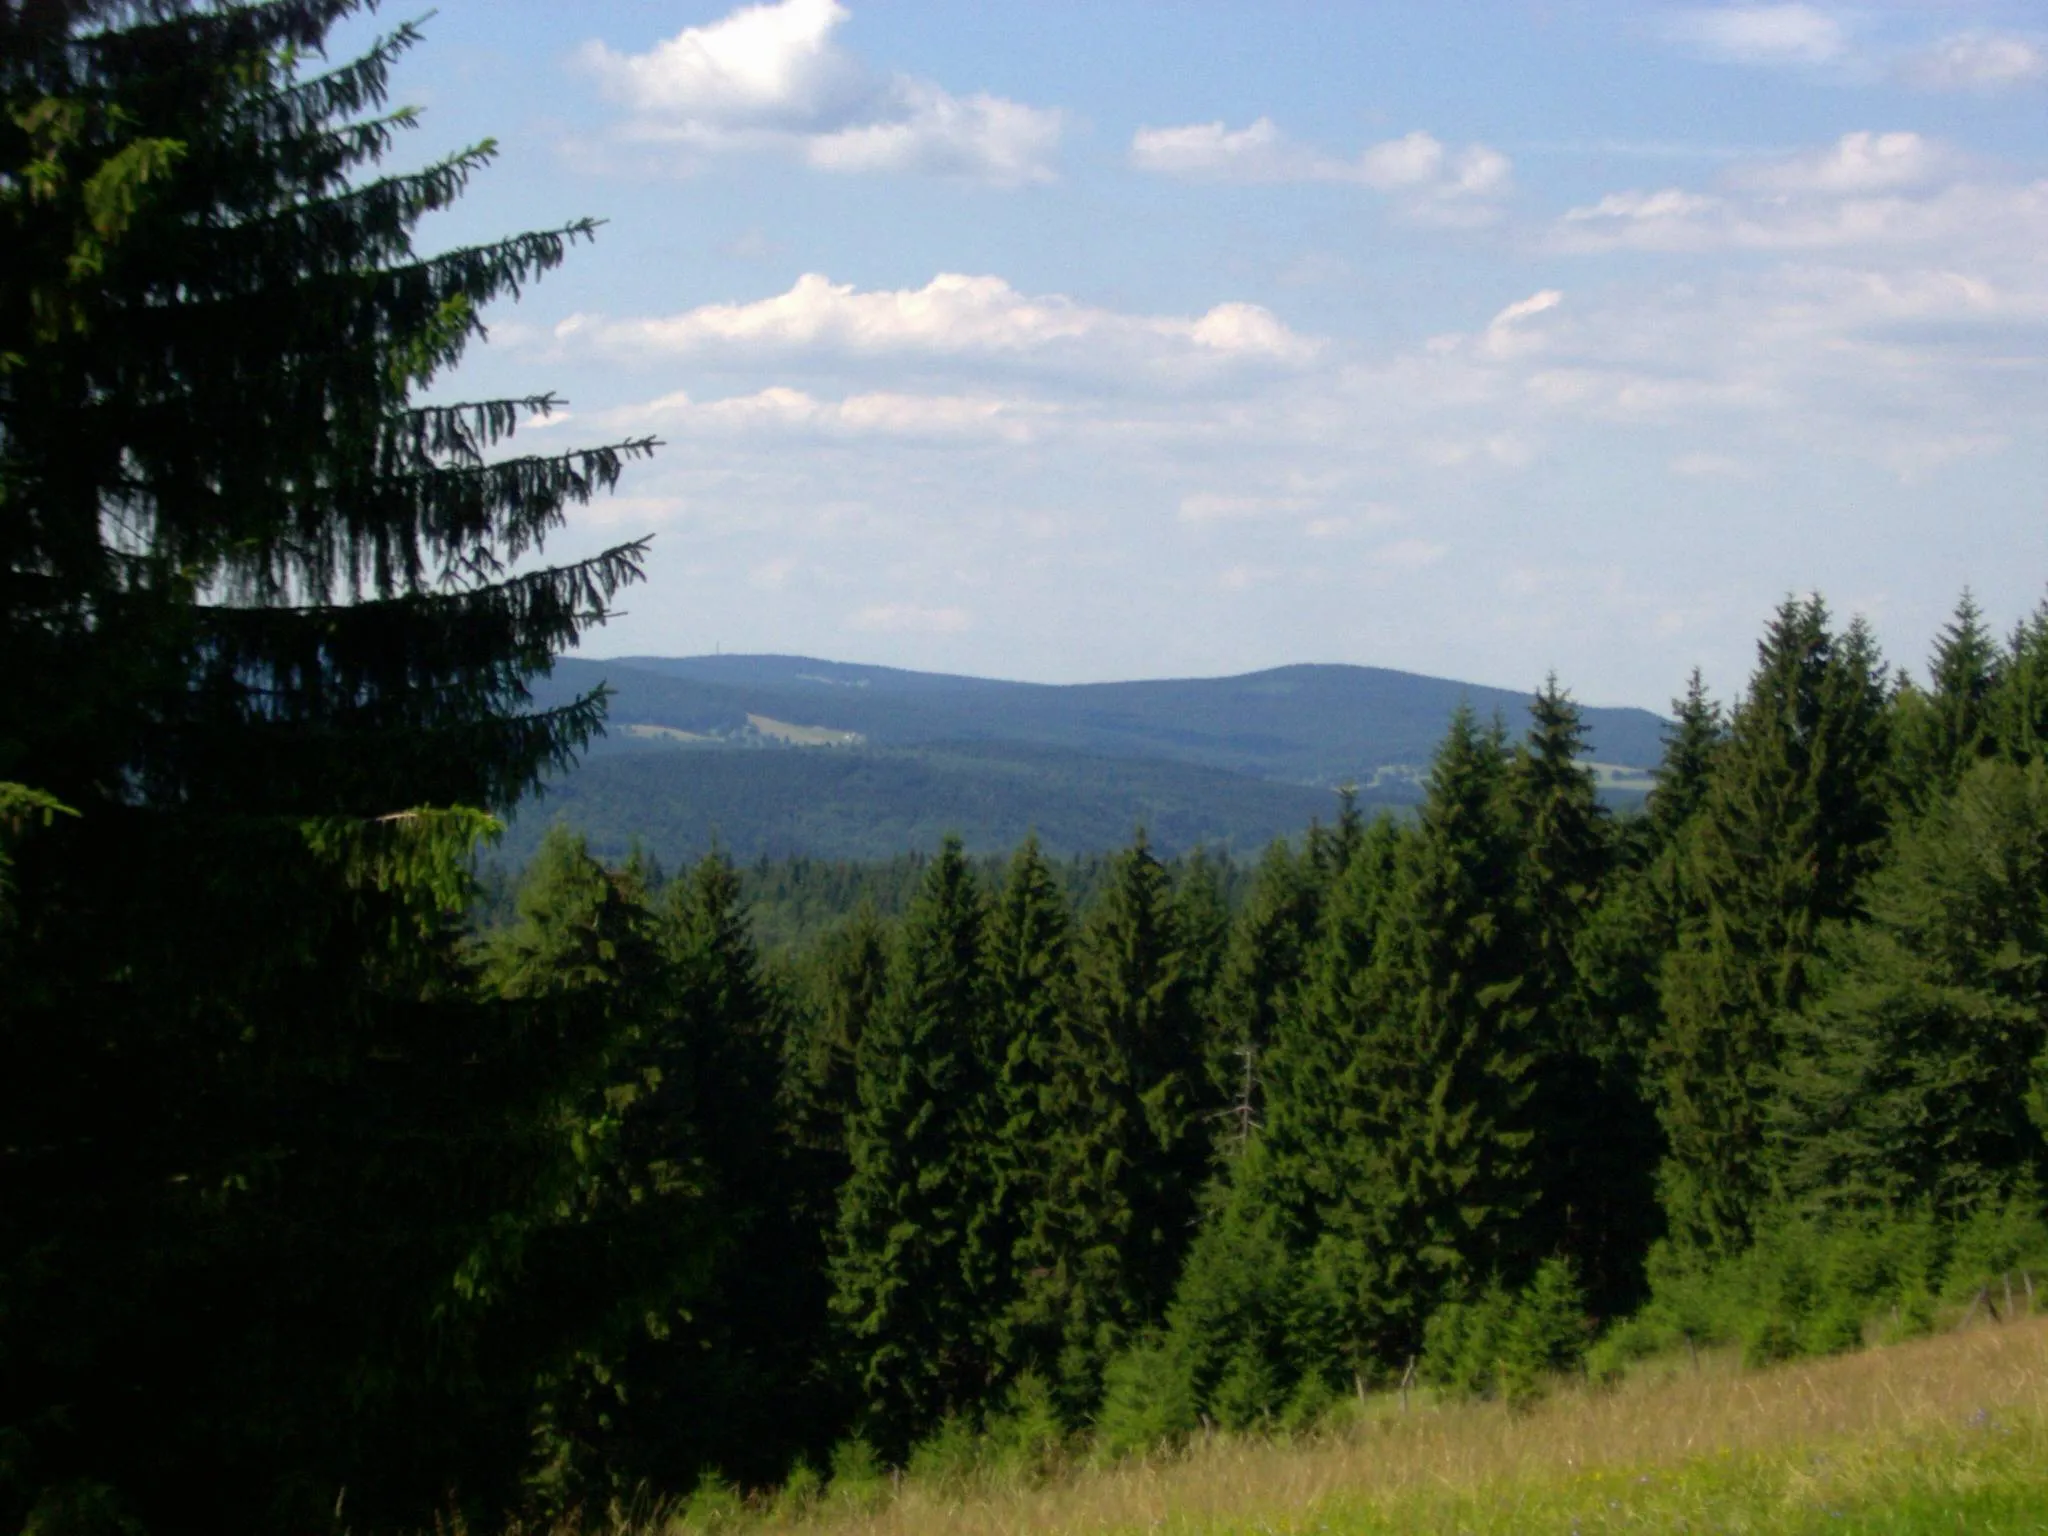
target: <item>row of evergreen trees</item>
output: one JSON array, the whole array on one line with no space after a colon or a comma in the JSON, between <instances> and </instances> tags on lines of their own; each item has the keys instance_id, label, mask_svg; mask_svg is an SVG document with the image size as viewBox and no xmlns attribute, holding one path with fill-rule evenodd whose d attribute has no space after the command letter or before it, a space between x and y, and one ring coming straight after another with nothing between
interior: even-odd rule
<instances>
[{"instance_id":1,"label":"row of evergreen trees","mask_svg":"<svg viewBox=\"0 0 2048 1536\"><path fill-rule=\"evenodd\" d=\"M1712 1271L1790 1220L1926 1218L1951 1225L2030 1188L2041 1169L2048 774L2034 747L2048 702L2048 609L1999 647L1965 599L1921 689L1889 674L1860 623L1838 631L1817 599L1787 602L1770 622L1748 690L1724 714L1695 677L1678 710L1660 780L1641 815L1611 817L1597 795L1576 705L1552 682L1536 696L1523 738L1462 713L1451 722L1412 820L1339 818L1269 852L1233 913L1212 863L1165 867L1139 837L1077 913L1034 842L990 882L949 842L900 921L862 910L770 976L750 948L732 872L714 858L652 900L642 868L608 874L558 831L521 892L519 921L486 939L486 973L508 988L558 987L567 1006L631 1008L654 1020L660 1092L608 1085L626 1131L594 1153L628 1183L670 1133L704 1166L683 1197L724 1235L667 1348L592 1364L612 1397L563 1466L589 1479L672 1483L708 1464L760 1479L785 1458L857 1432L892 1457L951 1421L973 1423L1019 1400L1132 1440L1192 1426L1312 1415L1335 1395L1447 1364L1486 1307L1537 1297L1554 1359L1645 1302L1652 1251L1665 1273Z\"/></svg>"}]
</instances>

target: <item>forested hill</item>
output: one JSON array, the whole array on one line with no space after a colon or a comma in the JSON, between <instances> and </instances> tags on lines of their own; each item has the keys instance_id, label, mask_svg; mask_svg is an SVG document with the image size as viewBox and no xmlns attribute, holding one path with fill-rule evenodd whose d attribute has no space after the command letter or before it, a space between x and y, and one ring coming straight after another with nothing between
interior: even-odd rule
<instances>
[{"instance_id":1,"label":"forested hill","mask_svg":"<svg viewBox=\"0 0 2048 1536\"><path fill-rule=\"evenodd\" d=\"M574 690L602 678L617 691L609 714L614 723L740 725L747 714L862 735L870 744L897 746L961 740L1022 742L1120 758L1159 758L1300 784L1366 783L1382 770L1427 764L1456 705L1467 701L1483 721L1496 712L1518 732L1538 677L1520 692L1383 669L1340 665L1297 665L1231 677L1057 685L1010 682L780 656L712 656L560 662L555 687ZM1661 747L1661 719L1645 709L1586 709L1594 760L1645 769L1655 766Z\"/></svg>"},{"instance_id":2,"label":"forested hill","mask_svg":"<svg viewBox=\"0 0 2048 1536\"><path fill-rule=\"evenodd\" d=\"M781 656L715 656L683 658L563 659L535 691L539 707L565 702L601 682L612 688L607 738L518 817L504 856L520 861L551 821L566 820L615 853L637 838L665 859L688 859L715 843L735 856L885 857L956 830L973 850L1006 849L1034 828L1050 849L1080 853L1119 845L1141 823L1167 852L1205 843L1248 853L1335 810L1331 787L1355 783L1365 804L1412 804L1425 765L1460 702L1520 734L1529 695L1377 668L1301 665L1230 677L1047 686ZM1640 793L1660 752L1662 721L1648 710L1586 709L1592 759L1621 797Z\"/></svg>"}]
</instances>

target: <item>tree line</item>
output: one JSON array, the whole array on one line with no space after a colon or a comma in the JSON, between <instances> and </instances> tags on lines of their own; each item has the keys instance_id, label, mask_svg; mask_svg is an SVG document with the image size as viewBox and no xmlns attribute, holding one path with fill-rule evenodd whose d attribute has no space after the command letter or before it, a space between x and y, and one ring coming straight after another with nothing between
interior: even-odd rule
<instances>
[{"instance_id":1,"label":"tree line","mask_svg":"<svg viewBox=\"0 0 2048 1536\"><path fill-rule=\"evenodd\" d=\"M752 1124L782 1126L771 1194L751 1216L741 1179L726 1181L736 1227L806 1213L787 1255L807 1255L806 1312L775 1322L792 1402L835 1406L786 1457L856 1433L891 1458L945 1427L1032 1409L1136 1444L1195 1426L1310 1420L1338 1397L1410 1374L1497 1388L1504 1327L1535 1330L1538 1366L1576 1360L1603 1325L1658 1316L1657 1278L1672 1299L1799 1223L1808 1236L1922 1221L1939 1250L1971 1221L2031 1208L2042 1159L2044 778L2038 752L2048 608L1997 644L1967 597L1942 637L1924 687L1890 673L1861 622L1838 629L1818 598L1787 601L1771 619L1746 690L1724 711L1696 678L1676 708L1663 770L1642 814L1614 818L1597 798L1576 705L1553 681L1534 697L1525 735L1462 713L1451 721L1414 818L1365 820L1354 811L1268 852L1231 914L1212 865L1169 871L1139 837L1079 904L1032 841L994 875L946 844L898 920L866 906L766 977L735 908L737 877L714 858L639 913L673 925L679 889L719 910L734 1018L711 1034L764 1042ZM553 931L602 931L563 891L613 900L617 881L559 830L521 891L519 920L484 941L489 956L545 952ZM633 987L624 946L616 968L586 966L592 1007ZM715 1461L760 1476L767 1443L751 1431ZM655 1477L593 1443L583 1454L604 1476ZM1873 1312L1899 1288L1894 1277L1829 1304Z\"/></svg>"}]
</instances>

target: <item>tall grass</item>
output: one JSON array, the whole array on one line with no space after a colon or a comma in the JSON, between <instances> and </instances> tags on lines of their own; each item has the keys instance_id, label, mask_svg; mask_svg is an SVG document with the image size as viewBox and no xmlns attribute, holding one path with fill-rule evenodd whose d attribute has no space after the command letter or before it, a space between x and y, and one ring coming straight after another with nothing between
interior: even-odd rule
<instances>
[{"instance_id":1,"label":"tall grass","mask_svg":"<svg viewBox=\"0 0 2048 1536\"><path fill-rule=\"evenodd\" d=\"M1046 1536L1106 1532L1469 1532L1724 1531L2048 1531L2048 1320L2031 1319L1760 1371L1744 1370L1734 1350L1650 1362L1614 1386L1565 1385L1532 1408L1485 1403L1368 1402L1321 1432L1285 1440L1214 1435L1179 1450L1097 1468L1076 1465L1048 1475L1010 1467L849 1482L842 1491L811 1477L789 1499L740 1502L715 1493L666 1510L619 1511L615 1536L678 1536L697 1529L826 1536Z\"/></svg>"}]
</instances>

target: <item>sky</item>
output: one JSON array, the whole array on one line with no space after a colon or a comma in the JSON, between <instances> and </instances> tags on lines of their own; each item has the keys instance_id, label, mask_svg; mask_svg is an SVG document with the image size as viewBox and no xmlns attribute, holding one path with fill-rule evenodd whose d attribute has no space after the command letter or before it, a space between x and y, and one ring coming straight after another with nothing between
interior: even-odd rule
<instances>
[{"instance_id":1,"label":"sky","mask_svg":"<svg viewBox=\"0 0 2048 1536\"><path fill-rule=\"evenodd\" d=\"M736 8L687 0L442 0L394 93L425 110L411 160L491 136L501 157L421 239L448 246L595 215L597 241L488 319L491 336L440 393L556 391L564 406L517 439L530 452L653 434L665 446L548 546L558 560L652 533L648 575L586 655L774 652L1051 682L1236 673L1294 662L1349 662L1528 688L1552 671L1584 702L1664 707L1696 664L1722 698L1741 690L1763 622L1786 595L1811 591L1872 622L1890 660L1917 671L1965 587L2002 632L2048 588L2048 4L2010 0L1706 5L1515 0L1455 4L792 0Z\"/></svg>"}]
</instances>

